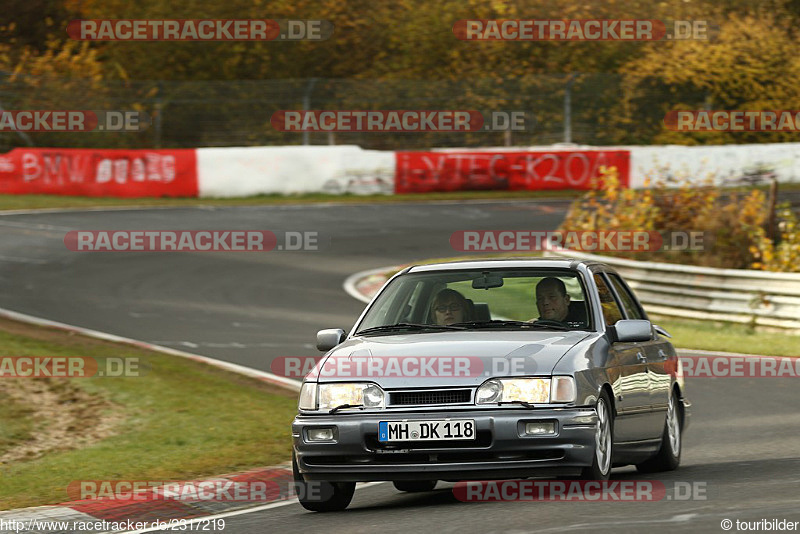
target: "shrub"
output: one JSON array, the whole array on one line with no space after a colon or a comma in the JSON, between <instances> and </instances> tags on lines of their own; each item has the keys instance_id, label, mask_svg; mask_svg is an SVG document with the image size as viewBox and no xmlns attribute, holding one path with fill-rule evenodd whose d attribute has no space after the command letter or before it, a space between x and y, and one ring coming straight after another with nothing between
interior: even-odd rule
<instances>
[{"instance_id":1,"label":"shrub","mask_svg":"<svg viewBox=\"0 0 800 534\"><path fill-rule=\"evenodd\" d=\"M704 232L703 250L662 250L642 252L622 251L604 252L602 254L640 260L671 262L722 268L747 269L751 268L782 271L800 271L800 222L790 208L784 206L778 211L780 235L774 243L767 235L764 226L768 213L764 193L756 188L748 192L728 191L713 185L710 180L698 185L685 180L679 183L655 182L652 188L637 190L622 187L616 168L600 168L600 176L594 184L595 188L573 203L562 226L562 230L591 231L627 230L658 231L669 242L668 236L673 232Z\"/></svg>"},{"instance_id":2,"label":"shrub","mask_svg":"<svg viewBox=\"0 0 800 534\"><path fill-rule=\"evenodd\" d=\"M800 272L800 221L797 214L791 210L790 205L786 204L779 207L776 212L778 222L777 226L779 233L775 242L768 237L764 228L760 226L753 229L755 240L755 244L749 249L754 259L751 268L775 271L790 272Z\"/></svg>"}]
</instances>

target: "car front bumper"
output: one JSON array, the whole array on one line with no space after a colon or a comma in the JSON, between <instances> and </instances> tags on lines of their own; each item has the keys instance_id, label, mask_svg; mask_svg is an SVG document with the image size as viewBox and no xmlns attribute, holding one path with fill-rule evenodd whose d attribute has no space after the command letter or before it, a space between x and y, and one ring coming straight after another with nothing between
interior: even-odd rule
<instances>
[{"instance_id":1,"label":"car front bumper","mask_svg":"<svg viewBox=\"0 0 800 534\"><path fill-rule=\"evenodd\" d=\"M472 480L537 476L577 475L583 467L591 465L594 458L596 413L593 408L547 409L532 410L511 408L505 409L434 412L343 413L331 416L297 415L292 426L294 449L299 470L305 480L346 481L410 480ZM380 421L438 421L447 419L470 419L476 422L476 441L403 442L387 444L378 442L378 426ZM556 433L548 435L525 435L525 422L555 421ZM334 440L326 442L308 442L307 429L320 428L334 428Z\"/></svg>"}]
</instances>

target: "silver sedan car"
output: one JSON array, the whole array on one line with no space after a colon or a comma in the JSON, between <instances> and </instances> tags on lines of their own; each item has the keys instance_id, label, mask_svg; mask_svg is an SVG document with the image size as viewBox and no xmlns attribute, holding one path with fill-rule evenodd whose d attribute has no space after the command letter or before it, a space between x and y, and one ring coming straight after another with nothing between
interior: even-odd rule
<instances>
[{"instance_id":1,"label":"silver sedan car","mask_svg":"<svg viewBox=\"0 0 800 534\"><path fill-rule=\"evenodd\" d=\"M443 263L405 268L388 281L364 311L348 335L341 328L319 331L316 346L327 353L302 384L298 413L292 425L295 481L316 491L299 491L302 505L312 511L339 511L349 506L357 481L392 481L400 491L430 491L439 480L451 481L556 477L607 480L613 467L633 464L642 472L674 470L680 463L682 436L691 415L679 361L664 329L652 324L631 289L611 267L597 262L555 258Z\"/></svg>"}]
</instances>

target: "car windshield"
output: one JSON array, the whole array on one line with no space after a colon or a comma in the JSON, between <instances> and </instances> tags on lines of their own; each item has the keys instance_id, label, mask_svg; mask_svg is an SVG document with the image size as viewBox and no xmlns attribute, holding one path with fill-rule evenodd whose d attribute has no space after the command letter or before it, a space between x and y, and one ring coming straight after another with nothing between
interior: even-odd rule
<instances>
[{"instance_id":1,"label":"car windshield","mask_svg":"<svg viewBox=\"0 0 800 534\"><path fill-rule=\"evenodd\" d=\"M357 334L380 334L460 331L473 329L552 330L586 330L592 327L584 285L578 272L562 269L506 269L442 271L405 274L394 279L373 304L357 328Z\"/></svg>"}]
</instances>

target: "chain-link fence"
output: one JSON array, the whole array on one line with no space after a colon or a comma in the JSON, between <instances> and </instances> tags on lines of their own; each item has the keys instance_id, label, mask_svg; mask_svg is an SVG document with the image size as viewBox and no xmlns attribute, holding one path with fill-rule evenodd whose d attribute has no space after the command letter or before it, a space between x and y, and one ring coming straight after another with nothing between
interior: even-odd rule
<instances>
[{"instance_id":1,"label":"chain-link fence","mask_svg":"<svg viewBox=\"0 0 800 534\"><path fill-rule=\"evenodd\" d=\"M437 147L524 146L569 142L595 145L646 144L663 128L663 116L671 104L667 90L653 90L645 94L627 94L621 76L606 74L547 75L516 79L466 79L458 82L448 81L301 79L290 80L177 82L173 81L96 81L81 79L49 79L0 73L0 108L7 110L34 110L136 110L146 112L153 120L147 131L131 133L0 132L0 149L7 150L15 146L154 148L318 144L353 144L372 149L419 149ZM270 117L278 110L437 110L524 111L528 118L525 131L500 132L315 132L307 134L277 131L270 123ZM696 95L695 104L702 105L705 95Z\"/></svg>"}]
</instances>

